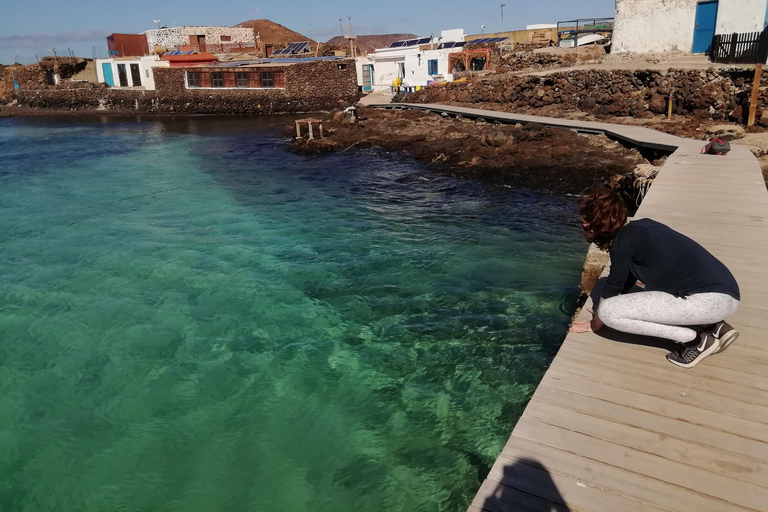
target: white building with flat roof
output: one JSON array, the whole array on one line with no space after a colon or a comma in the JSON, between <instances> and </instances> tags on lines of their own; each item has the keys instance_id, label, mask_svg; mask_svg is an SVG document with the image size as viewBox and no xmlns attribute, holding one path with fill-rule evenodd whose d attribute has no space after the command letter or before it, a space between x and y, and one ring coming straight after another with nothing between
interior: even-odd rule
<instances>
[{"instance_id":1,"label":"white building with flat roof","mask_svg":"<svg viewBox=\"0 0 768 512\"><path fill-rule=\"evenodd\" d=\"M105 59L96 59L95 61L98 83L107 83L110 87L123 88L142 88L146 90L155 90L154 67L169 67L169 62L160 60L158 56L144 56L142 57L117 57Z\"/></svg>"},{"instance_id":2,"label":"white building with flat roof","mask_svg":"<svg viewBox=\"0 0 768 512\"><path fill-rule=\"evenodd\" d=\"M426 86L433 82L453 81L453 73L449 66L449 54L461 51L465 43L463 29L444 30L438 37L433 36L394 42L388 48L377 49L371 54L356 59L358 75L358 85L365 91L377 90L382 91L389 91L392 87L413 88Z\"/></svg>"}]
</instances>

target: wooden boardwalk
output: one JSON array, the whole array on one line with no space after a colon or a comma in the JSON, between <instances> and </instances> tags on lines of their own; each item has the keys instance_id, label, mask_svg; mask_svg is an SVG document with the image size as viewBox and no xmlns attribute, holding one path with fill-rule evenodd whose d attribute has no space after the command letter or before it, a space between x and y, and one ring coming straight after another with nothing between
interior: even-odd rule
<instances>
[{"instance_id":1,"label":"wooden boardwalk","mask_svg":"<svg viewBox=\"0 0 768 512\"><path fill-rule=\"evenodd\" d=\"M768 511L768 273L765 256L768 251L768 195L757 161L746 147L735 145L728 156L699 155L703 142L678 138L642 128L562 120L439 106L435 110L469 115L509 116L504 121L535 122L589 131L609 132L610 136L648 146L677 148L658 174L636 217L652 217L694 238L724 262L736 276L743 294L740 308L730 321L742 334L727 351L707 359L688 371L667 363L664 347L637 344L640 338L617 334L609 338L595 334L569 334L468 510L472 512L533 511L586 511L595 512L666 511L681 512Z\"/></svg>"}]
</instances>

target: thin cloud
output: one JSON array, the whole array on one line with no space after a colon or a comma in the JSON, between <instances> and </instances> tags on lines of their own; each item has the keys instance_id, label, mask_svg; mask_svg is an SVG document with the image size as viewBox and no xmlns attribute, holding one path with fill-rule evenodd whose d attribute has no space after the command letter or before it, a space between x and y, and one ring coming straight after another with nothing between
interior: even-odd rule
<instances>
[{"instance_id":1,"label":"thin cloud","mask_svg":"<svg viewBox=\"0 0 768 512\"><path fill-rule=\"evenodd\" d=\"M50 48L55 46L64 47L68 44L100 40L104 41L107 35L104 31L84 30L77 30L68 32L52 33L45 33L10 35L0 35L0 49L21 49Z\"/></svg>"}]
</instances>

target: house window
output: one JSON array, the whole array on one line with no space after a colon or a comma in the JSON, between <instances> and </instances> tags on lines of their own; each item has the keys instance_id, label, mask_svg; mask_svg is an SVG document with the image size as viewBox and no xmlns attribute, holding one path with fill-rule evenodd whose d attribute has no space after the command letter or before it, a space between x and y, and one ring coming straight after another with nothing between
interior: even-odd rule
<instances>
[{"instance_id":1,"label":"house window","mask_svg":"<svg viewBox=\"0 0 768 512\"><path fill-rule=\"evenodd\" d=\"M340 63L338 64L337 65L337 69L340 70L345 70L347 66L346 63Z\"/></svg>"},{"instance_id":2,"label":"house window","mask_svg":"<svg viewBox=\"0 0 768 512\"><path fill-rule=\"evenodd\" d=\"M230 42L231 40L231 36L222 35L221 37L220 35L220 41L223 42Z\"/></svg>"},{"instance_id":3,"label":"house window","mask_svg":"<svg viewBox=\"0 0 768 512\"><path fill-rule=\"evenodd\" d=\"M251 73L243 72L239 72L235 75L237 76L236 81L237 88L238 87L249 87L249 74Z\"/></svg>"},{"instance_id":4,"label":"house window","mask_svg":"<svg viewBox=\"0 0 768 512\"><path fill-rule=\"evenodd\" d=\"M187 79L188 87L192 88L193 87L200 87L200 73L198 72L188 72L187 75Z\"/></svg>"},{"instance_id":5,"label":"house window","mask_svg":"<svg viewBox=\"0 0 768 512\"><path fill-rule=\"evenodd\" d=\"M438 70L438 60L436 59L431 59L429 60L428 61L428 74L432 75L436 75L439 73Z\"/></svg>"},{"instance_id":6,"label":"house window","mask_svg":"<svg viewBox=\"0 0 768 512\"><path fill-rule=\"evenodd\" d=\"M222 72L213 72L212 74L211 72L212 87L224 87L224 73Z\"/></svg>"},{"instance_id":7,"label":"house window","mask_svg":"<svg viewBox=\"0 0 768 512\"><path fill-rule=\"evenodd\" d=\"M260 75L261 83L261 87L269 88L274 87L274 72L261 72Z\"/></svg>"},{"instance_id":8,"label":"house window","mask_svg":"<svg viewBox=\"0 0 768 512\"><path fill-rule=\"evenodd\" d=\"M398 62L398 78L405 78L405 64L404 62L400 62L399 64Z\"/></svg>"},{"instance_id":9,"label":"house window","mask_svg":"<svg viewBox=\"0 0 768 512\"><path fill-rule=\"evenodd\" d=\"M470 64L471 71L483 71L486 66L486 57L473 57Z\"/></svg>"}]
</instances>

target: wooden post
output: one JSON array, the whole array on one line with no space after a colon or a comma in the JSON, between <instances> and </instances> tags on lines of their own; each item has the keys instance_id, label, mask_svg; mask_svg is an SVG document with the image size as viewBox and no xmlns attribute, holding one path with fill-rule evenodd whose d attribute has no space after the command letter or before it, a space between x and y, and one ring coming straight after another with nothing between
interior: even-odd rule
<instances>
[{"instance_id":1,"label":"wooden post","mask_svg":"<svg viewBox=\"0 0 768 512\"><path fill-rule=\"evenodd\" d=\"M309 134L308 138L309 140L313 140L314 139L313 134L312 121L310 120L308 120L308 128Z\"/></svg>"},{"instance_id":2,"label":"wooden post","mask_svg":"<svg viewBox=\"0 0 768 512\"><path fill-rule=\"evenodd\" d=\"M297 139L302 137L301 136L300 121L298 120L297 119L296 123Z\"/></svg>"},{"instance_id":3,"label":"wooden post","mask_svg":"<svg viewBox=\"0 0 768 512\"><path fill-rule=\"evenodd\" d=\"M319 124L319 128L320 138L322 138L324 137L323 132L323 126L321 121Z\"/></svg>"},{"instance_id":4,"label":"wooden post","mask_svg":"<svg viewBox=\"0 0 768 512\"><path fill-rule=\"evenodd\" d=\"M668 111L667 116L670 120L672 116L673 102L674 89L671 89L669 97L668 106Z\"/></svg>"},{"instance_id":5,"label":"wooden post","mask_svg":"<svg viewBox=\"0 0 768 512\"><path fill-rule=\"evenodd\" d=\"M761 64L756 64L755 68L755 72L751 97L750 101L750 105L748 121L747 125L752 127L755 123L756 109L759 96L760 85L763 65Z\"/></svg>"}]
</instances>

